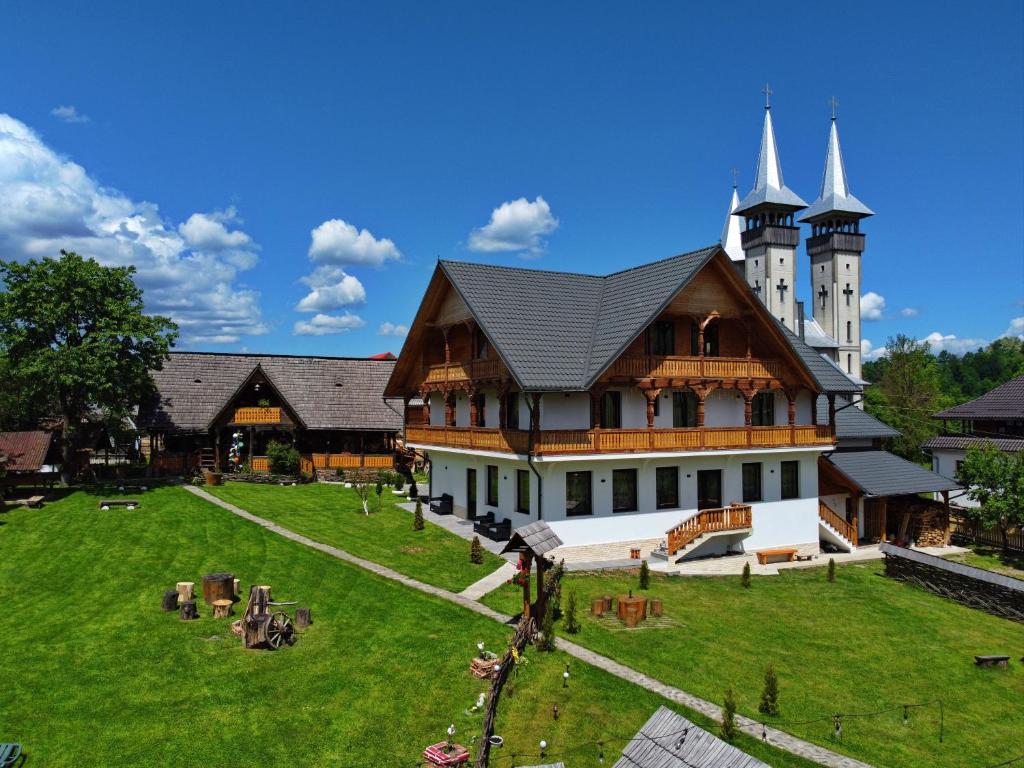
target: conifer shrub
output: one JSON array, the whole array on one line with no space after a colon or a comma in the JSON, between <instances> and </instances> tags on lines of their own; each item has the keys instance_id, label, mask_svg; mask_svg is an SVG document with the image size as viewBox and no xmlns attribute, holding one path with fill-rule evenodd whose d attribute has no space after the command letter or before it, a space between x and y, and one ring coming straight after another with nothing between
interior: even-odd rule
<instances>
[{"instance_id":1,"label":"conifer shrub","mask_svg":"<svg viewBox=\"0 0 1024 768\"><path fill-rule=\"evenodd\" d=\"M835 582L836 578L836 565L834 559L830 557L827 570L827 580L831 583Z\"/></svg>"},{"instance_id":2,"label":"conifer shrub","mask_svg":"<svg viewBox=\"0 0 1024 768\"><path fill-rule=\"evenodd\" d=\"M424 530L425 526L421 501L417 499L415 507L413 522L413 529L416 531Z\"/></svg>"},{"instance_id":3,"label":"conifer shrub","mask_svg":"<svg viewBox=\"0 0 1024 768\"><path fill-rule=\"evenodd\" d=\"M571 591L568 597L566 610L563 619L563 627L566 633L571 634L575 634L579 633L581 626L576 614L576 595L575 591Z\"/></svg>"},{"instance_id":4,"label":"conifer shrub","mask_svg":"<svg viewBox=\"0 0 1024 768\"><path fill-rule=\"evenodd\" d=\"M639 572L639 588L646 591L649 587L650 581L650 571L647 560L643 560Z\"/></svg>"},{"instance_id":5,"label":"conifer shrub","mask_svg":"<svg viewBox=\"0 0 1024 768\"><path fill-rule=\"evenodd\" d=\"M751 570L749 562L745 562L744 565L741 577L741 585L745 588L751 588Z\"/></svg>"},{"instance_id":6,"label":"conifer shrub","mask_svg":"<svg viewBox=\"0 0 1024 768\"><path fill-rule=\"evenodd\" d=\"M474 564L483 564L484 560L483 548L478 536L474 536L471 542L470 551L470 561Z\"/></svg>"},{"instance_id":7,"label":"conifer shrub","mask_svg":"<svg viewBox=\"0 0 1024 768\"><path fill-rule=\"evenodd\" d=\"M769 664L765 672L764 681L764 685L761 698L759 705L759 712L767 715L776 716L779 714L778 699L778 680L774 665Z\"/></svg>"},{"instance_id":8,"label":"conifer shrub","mask_svg":"<svg viewBox=\"0 0 1024 768\"><path fill-rule=\"evenodd\" d=\"M732 742L736 736L738 731L735 720L736 710L736 704L731 686L725 692L722 713L722 720L720 728L720 735L722 739L728 742Z\"/></svg>"}]
</instances>

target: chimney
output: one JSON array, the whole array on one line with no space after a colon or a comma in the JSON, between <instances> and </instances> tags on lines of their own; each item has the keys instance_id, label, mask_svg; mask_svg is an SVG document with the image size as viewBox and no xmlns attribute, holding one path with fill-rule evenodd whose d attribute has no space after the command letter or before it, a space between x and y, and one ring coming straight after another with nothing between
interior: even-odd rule
<instances>
[{"instance_id":1,"label":"chimney","mask_svg":"<svg viewBox=\"0 0 1024 768\"><path fill-rule=\"evenodd\" d=\"M796 301L797 319L797 325L798 335L801 341L805 341L805 320L804 301Z\"/></svg>"}]
</instances>

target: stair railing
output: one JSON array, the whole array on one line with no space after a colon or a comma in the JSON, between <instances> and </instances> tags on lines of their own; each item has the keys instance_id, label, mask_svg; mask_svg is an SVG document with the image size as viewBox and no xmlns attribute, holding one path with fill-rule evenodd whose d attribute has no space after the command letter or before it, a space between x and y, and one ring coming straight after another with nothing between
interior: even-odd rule
<instances>
[{"instance_id":1,"label":"stair railing","mask_svg":"<svg viewBox=\"0 0 1024 768\"><path fill-rule=\"evenodd\" d=\"M667 531L667 541L666 546L669 556L674 556L678 551L706 533L746 529L752 526L752 506L745 504L733 504L727 507L701 510Z\"/></svg>"}]
</instances>

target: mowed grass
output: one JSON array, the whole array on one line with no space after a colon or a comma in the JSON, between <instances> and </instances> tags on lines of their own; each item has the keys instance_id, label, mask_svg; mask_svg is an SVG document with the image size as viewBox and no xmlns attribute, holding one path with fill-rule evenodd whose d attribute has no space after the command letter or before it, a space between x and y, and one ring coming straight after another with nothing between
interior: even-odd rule
<instances>
[{"instance_id":1,"label":"mowed grass","mask_svg":"<svg viewBox=\"0 0 1024 768\"><path fill-rule=\"evenodd\" d=\"M1020 579L1024 579L1024 553L1010 551L1004 552L1000 548L983 545L968 545L968 552L952 556L949 559L969 565L1001 573Z\"/></svg>"},{"instance_id":2,"label":"mowed grass","mask_svg":"<svg viewBox=\"0 0 1024 768\"><path fill-rule=\"evenodd\" d=\"M413 515L395 505L407 499L393 495L388 487L383 490L381 511L376 511L376 495L371 492L370 515L365 515L356 492L341 485L319 484L284 486L228 482L224 486L204 488L220 498L244 509L318 541L338 547L352 554L375 562L432 585L458 592L502 566L501 559L485 551L483 564L470 563L470 542L428 522L422 531L413 531Z\"/></svg>"},{"instance_id":3,"label":"mowed grass","mask_svg":"<svg viewBox=\"0 0 1024 768\"><path fill-rule=\"evenodd\" d=\"M838 567L836 583L827 583L825 569L787 570L778 576L754 577L751 589L742 589L739 577L669 578L654 573L647 595L663 599L665 613L676 625L669 628L619 631L588 616L591 598L639 591L636 573L568 574L563 584L563 602L575 590L583 629L572 640L706 699L722 702L724 689L733 686L741 713L757 718L765 667L774 663L781 683L779 728L878 766L921 768L994 765L1024 753L1024 625L987 615L884 577L878 562ZM942 699L944 708L944 742L939 742L939 705L910 710L910 724L903 727L901 710L882 716L844 719L841 743L832 739L831 713L866 713ZM504 586L484 599L485 603L508 613L519 609L519 591ZM1010 654L1009 670L975 668L974 654ZM818 723L794 724L822 717Z\"/></svg>"},{"instance_id":4,"label":"mowed grass","mask_svg":"<svg viewBox=\"0 0 1024 768\"><path fill-rule=\"evenodd\" d=\"M485 687L466 670L478 640L500 649L512 632L507 627L286 540L174 487L131 493L143 503L137 511L97 511L98 496L77 492L40 510L18 508L0 515L0 591L4 596L4 622L0 637L0 741L21 741L32 766L269 766L417 766L422 747L442 739L449 722L457 725L457 739L468 742L481 726L481 715L466 712ZM548 740L550 753L583 765L596 762L598 740L613 755L663 700L559 653L543 654L530 650L512 696L502 701L497 730L507 740L499 765L510 765L508 754L536 754L539 738ZM231 570L244 584L271 583L277 599L293 599L312 608L314 623L292 647L275 652L248 650L201 602L199 621L185 622L159 609L161 594L179 580L201 581L202 573ZM745 738L739 744L773 765L805 768L810 764ZM563 689L561 674L568 662L573 673L569 687ZM551 718L556 703L561 717Z\"/></svg>"}]
</instances>

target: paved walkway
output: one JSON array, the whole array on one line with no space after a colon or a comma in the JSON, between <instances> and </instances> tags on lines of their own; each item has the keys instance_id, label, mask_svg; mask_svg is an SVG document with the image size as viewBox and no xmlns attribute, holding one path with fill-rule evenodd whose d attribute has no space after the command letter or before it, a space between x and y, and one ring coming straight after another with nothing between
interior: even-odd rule
<instances>
[{"instance_id":1,"label":"paved walkway","mask_svg":"<svg viewBox=\"0 0 1024 768\"><path fill-rule=\"evenodd\" d=\"M307 546L386 578L448 601L493 620L506 624L514 620L462 594L457 594L419 581L386 567L353 555L335 547L321 543L285 528L220 499L195 486L184 485L185 490L240 517L287 539ZM613 675L657 694L673 702L699 712L719 722L721 718L721 710L718 705L685 692L562 638L557 638L556 643L559 649L578 660L599 668ZM868 764L836 753L771 727L766 727L767 741L776 747L830 768L873 768ZM737 715L737 724L741 730L757 738L763 736L761 723Z\"/></svg>"},{"instance_id":2,"label":"paved walkway","mask_svg":"<svg viewBox=\"0 0 1024 768\"><path fill-rule=\"evenodd\" d=\"M497 588L509 581L516 572L516 566L511 563L506 562L496 570L463 590L459 595L474 600L479 600L487 594Z\"/></svg>"}]
</instances>

